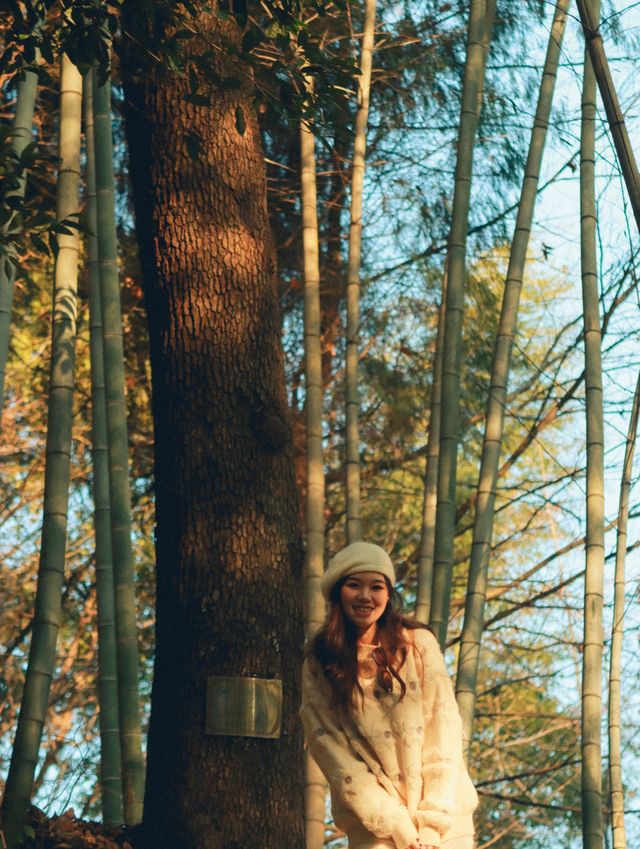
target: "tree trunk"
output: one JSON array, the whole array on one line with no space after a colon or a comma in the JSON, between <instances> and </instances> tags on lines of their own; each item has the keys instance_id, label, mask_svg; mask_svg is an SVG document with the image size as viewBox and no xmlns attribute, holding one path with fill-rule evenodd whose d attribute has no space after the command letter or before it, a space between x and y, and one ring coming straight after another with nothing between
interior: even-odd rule
<instances>
[{"instance_id":1,"label":"tree trunk","mask_svg":"<svg viewBox=\"0 0 640 849\"><path fill-rule=\"evenodd\" d=\"M626 849L626 835L624 819L624 792L621 763L621 661L624 630L625 596L625 565L630 492L634 453L640 408L640 375L639 375L634 396L626 443L620 492L617 528L613 618L609 682L609 703L608 718L610 801L613 838L613 849Z\"/></svg>"},{"instance_id":2,"label":"tree trunk","mask_svg":"<svg viewBox=\"0 0 640 849\"><path fill-rule=\"evenodd\" d=\"M305 573L305 630L308 639L314 636L324 621L325 605L320 588L320 582L324 572L324 512L325 490L322 438L323 412L323 387L321 341L319 250L316 178L315 142L311 128L304 122L300 123L302 222L304 267L305 409L306 417L306 513L305 520L306 542ZM322 849L324 842L326 791L326 780L307 749L306 763L305 808L306 849Z\"/></svg>"},{"instance_id":3,"label":"tree trunk","mask_svg":"<svg viewBox=\"0 0 640 849\"><path fill-rule=\"evenodd\" d=\"M228 53L212 51L212 71L230 84L215 86L200 78L210 104L188 102L189 80L155 62L150 52L136 49L160 23L152 5L141 16L139 4L128 0L123 9L123 29L132 35L123 58L129 152L150 339L155 437L157 592L156 653L149 736L144 830L154 848L228 849L253 845L299 849L304 846L302 732L298 718L302 627L302 550L299 532L290 425L286 400L274 255L266 207L266 175L249 71ZM278 739L205 734L207 677L283 679L282 731ZM228 43L237 51L242 33L232 17L224 19L200 5L190 51ZM201 150L192 157L193 149L194 136Z\"/></svg>"},{"instance_id":4,"label":"tree trunk","mask_svg":"<svg viewBox=\"0 0 640 849\"><path fill-rule=\"evenodd\" d=\"M558 66L570 0L558 0L550 34L525 170L511 250L493 359L475 514L464 621L460 646L456 685L456 694L461 713L467 749L471 738L475 707L477 675L479 663L498 474L513 343L517 329L519 303L528 246Z\"/></svg>"},{"instance_id":5,"label":"tree trunk","mask_svg":"<svg viewBox=\"0 0 640 849\"><path fill-rule=\"evenodd\" d=\"M457 467L457 453L459 438L459 405L461 348L466 272L466 248L474 147L482 101L486 60L494 22L496 0L472 0L469 13L467 53L463 83L451 227L447 252L448 277L443 352L441 425L438 472L436 525L434 551L434 568L430 623L443 649L446 642L450 602L454 547Z\"/></svg>"},{"instance_id":6,"label":"tree trunk","mask_svg":"<svg viewBox=\"0 0 640 849\"><path fill-rule=\"evenodd\" d=\"M357 79L357 109L355 121L353 166L352 173L348 265L347 277L346 380L345 392L346 404L346 533L347 543L361 539L360 471L359 433L358 350L360 314L359 306L363 192L366 151L366 140L375 26L376 0L365 0L365 9L360 68L361 73Z\"/></svg>"},{"instance_id":7,"label":"tree trunk","mask_svg":"<svg viewBox=\"0 0 640 849\"><path fill-rule=\"evenodd\" d=\"M32 139L32 129L37 90L38 76L34 71L26 71L17 88L16 110L12 127L13 132L12 149L15 154L20 156ZM15 272L12 266L8 269L4 261L0 261L0 423L1 423L4 398L4 385L10 338L10 328ZM24 195L25 182L24 180L19 194ZM4 227L5 232L11 229L11 222Z\"/></svg>"},{"instance_id":8,"label":"tree trunk","mask_svg":"<svg viewBox=\"0 0 640 849\"><path fill-rule=\"evenodd\" d=\"M582 682L582 804L583 846L587 849L601 849L603 841L602 782L601 746L603 633L604 553L604 436L601 351L601 332L599 308L596 242L595 160L596 82L589 55L585 50L582 104L580 171L581 266L584 328L587 462L586 525L584 609L584 644ZM592 4L595 21L599 14L599 3Z\"/></svg>"},{"instance_id":9,"label":"tree trunk","mask_svg":"<svg viewBox=\"0 0 640 849\"><path fill-rule=\"evenodd\" d=\"M611 75L601 36L598 31L599 7L599 0L576 0L584 32L587 48L605 109L618 159L630 200L637 226L640 232L640 177L637 165Z\"/></svg>"},{"instance_id":10,"label":"tree trunk","mask_svg":"<svg viewBox=\"0 0 640 849\"><path fill-rule=\"evenodd\" d=\"M66 548L72 427L76 327L76 301L78 270L79 232L74 229L70 234L58 236L59 248L54 271L51 365L44 484L44 505L38 581L29 659L16 733L3 801L3 828L7 846L11 849L22 841L48 706L50 686L56 663L56 640L62 617L62 593ZM62 57L60 108L59 169L57 186L56 215L59 222L79 213L80 152L82 97L82 77L66 55Z\"/></svg>"},{"instance_id":11,"label":"tree trunk","mask_svg":"<svg viewBox=\"0 0 640 849\"><path fill-rule=\"evenodd\" d=\"M109 485L109 463L104 373L103 333L97 236L97 218L92 80L93 71L89 71L84 78L85 133L86 143L86 195L87 221L90 232L87 239L89 282L90 342L92 398L92 446L97 610L98 620L98 697L100 709L100 779L103 822L109 827L118 827L124 822L118 696L117 651Z\"/></svg>"},{"instance_id":12,"label":"tree trunk","mask_svg":"<svg viewBox=\"0 0 640 849\"><path fill-rule=\"evenodd\" d=\"M128 442L123 335L118 271L113 160L113 147L109 82L99 86L95 73L93 79L94 134L95 150L98 257L99 261L104 373L109 466L111 540L114 574L114 590L117 648L119 720L125 821L128 826L139 823L142 817L145 771L141 737L136 604L131 533L131 501L128 460Z\"/></svg>"},{"instance_id":13,"label":"tree trunk","mask_svg":"<svg viewBox=\"0 0 640 849\"><path fill-rule=\"evenodd\" d=\"M446 310L447 269L446 263L443 275L441 300L438 313L438 323L433 368L427 448L427 457L425 473L422 522L417 581L415 615L416 620L427 625L430 617L434 556L436 512L437 508L437 489L441 420L442 371L444 325Z\"/></svg>"}]
</instances>

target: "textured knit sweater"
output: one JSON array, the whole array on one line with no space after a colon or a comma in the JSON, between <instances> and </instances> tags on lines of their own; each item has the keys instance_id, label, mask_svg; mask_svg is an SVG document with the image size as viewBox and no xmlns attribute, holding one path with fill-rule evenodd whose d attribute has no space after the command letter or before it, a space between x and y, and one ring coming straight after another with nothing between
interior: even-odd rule
<instances>
[{"instance_id":1,"label":"textured knit sweater","mask_svg":"<svg viewBox=\"0 0 640 849\"><path fill-rule=\"evenodd\" d=\"M407 688L405 697L400 701L399 686L394 680L393 693L387 694L377 685L375 665L370 657L373 646L358 647L359 682L364 691L364 701L356 694L356 707L347 709L332 707L330 686L313 658L306 659L303 670L303 696L301 714L310 751L330 785L334 821L347 835L353 845L377 838L392 840L397 849L405 849L416 839L425 844L440 846L443 841L473 834L472 813L477 804L477 794L469 778L462 756L462 726L451 683L436 639L426 628L404 631L408 647L407 658L400 672Z\"/></svg>"}]
</instances>

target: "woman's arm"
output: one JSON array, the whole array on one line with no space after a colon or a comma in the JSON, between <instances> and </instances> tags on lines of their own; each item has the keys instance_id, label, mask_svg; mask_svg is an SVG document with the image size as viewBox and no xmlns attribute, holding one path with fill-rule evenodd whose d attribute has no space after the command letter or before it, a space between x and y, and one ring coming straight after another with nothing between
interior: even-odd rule
<instances>
[{"instance_id":1,"label":"woman's arm","mask_svg":"<svg viewBox=\"0 0 640 849\"><path fill-rule=\"evenodd\" d=\"M418 846L418 833L406 807L383 788L362 758L355 752L342 728L334 710L329 706L325 690L327 685L316 678L309 667L309 662L305 661L303 668L303 695L301 713L307 741L312 754L331 787L332 798L338 798L342 805L352 811L366 829L381 839L392 839L398 849L408 849L412 846Z\"/></svg>"}]
</instances>

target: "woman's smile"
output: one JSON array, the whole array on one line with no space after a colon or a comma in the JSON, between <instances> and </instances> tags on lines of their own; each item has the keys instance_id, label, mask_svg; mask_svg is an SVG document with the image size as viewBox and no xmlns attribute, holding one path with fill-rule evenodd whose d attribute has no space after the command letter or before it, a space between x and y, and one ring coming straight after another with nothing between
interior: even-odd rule
<instances>
[{"instance_id":1,"label":"woman's smile","mask_svg":"<svg viewBox=\"0 0 640 849\"><path fill-rule=\"evenodd\" d=\"M373 637L377 622L384 612L390 597L388 588L384 577L378 572L373 571L369 572L359 572L346 578L341 588L340 595L341 603L344 613L359 630L361 639Z\"/></svg>"}]
</instances>

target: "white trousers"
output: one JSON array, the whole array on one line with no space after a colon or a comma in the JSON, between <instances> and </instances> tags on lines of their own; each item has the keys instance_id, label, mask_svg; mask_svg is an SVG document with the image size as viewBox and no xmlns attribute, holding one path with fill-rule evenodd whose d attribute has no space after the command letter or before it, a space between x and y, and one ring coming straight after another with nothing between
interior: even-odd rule
<instances>
[{"instance_id":1,"label":"white trousers","mask_svg":"<svg viewBox=\"0 0 640 849\"><path fill-rule=\"evenodd\" d=\"M348 849L396 849L395 845L392 841L379 839L377 838L372 841L353 843L349 842ZM446 840L441 844L440 849L474 849L474 839L470 836L463 836L461 837L455 837L450 840Z\"/></svg>"}]
</instances>

